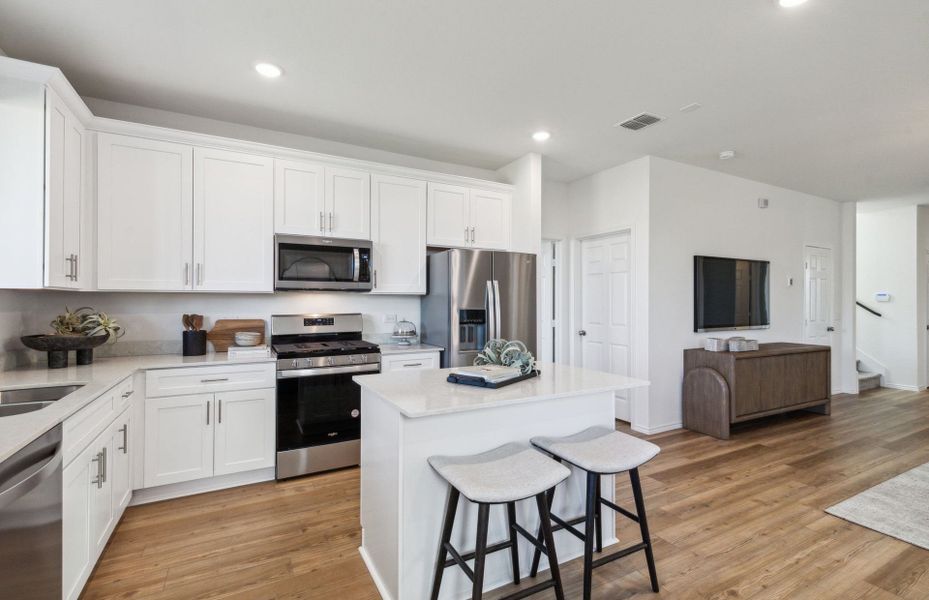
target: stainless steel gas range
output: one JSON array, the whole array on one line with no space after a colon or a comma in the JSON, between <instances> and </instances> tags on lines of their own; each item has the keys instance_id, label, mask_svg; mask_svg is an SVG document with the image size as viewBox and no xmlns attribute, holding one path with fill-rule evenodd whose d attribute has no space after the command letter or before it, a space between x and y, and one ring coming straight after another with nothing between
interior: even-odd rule
<instances>
[{"instance_id":1,"label":"stainless steel gas range","mask_svg":"<svg viewBox=\"0 0 929 600\"><path fill-rule=\"evenodd\" d=\"M380 353L377 345L362 340L362 315L354 314L275 315L271 317L272 346L277 355L277 445L276 478L281 479L355 465L360 463L360 387L351 380L354 375L380 372Z\"/></svg>"}]
</instances>

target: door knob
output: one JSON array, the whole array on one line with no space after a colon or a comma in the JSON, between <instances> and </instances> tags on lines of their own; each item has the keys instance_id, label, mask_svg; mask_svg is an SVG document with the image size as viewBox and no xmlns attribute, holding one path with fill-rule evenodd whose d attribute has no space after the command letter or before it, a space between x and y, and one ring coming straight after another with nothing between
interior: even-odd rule
<instances>
[{"instance_id":1,"label":"door knob","mask_svg":"<svg viewBox=\"0 0 929 600\"><path fill-rule=\"evenodd\" d=\"M827 333L828 332L834 332L835 330L835 328L831 326L830 326L826 328Z\"/></svg>"},{"instance_id":2,"label":"door knob","mask_svg":"<svg viewBox=\"0 0 929 600\"><path fill-rule=\"evenodd\" d=\"M587 334L586 330L579 330L578 333L579 336L586 336Z\"/></svg>"}]
</instances>

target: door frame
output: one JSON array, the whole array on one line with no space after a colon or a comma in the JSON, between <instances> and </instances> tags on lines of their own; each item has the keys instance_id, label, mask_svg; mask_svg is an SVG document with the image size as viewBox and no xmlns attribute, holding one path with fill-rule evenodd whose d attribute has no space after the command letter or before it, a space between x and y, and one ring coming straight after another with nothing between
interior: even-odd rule
<instances>
[{"instance_id":1,"label":"door frame","mask_svg":"<svg viewBox=\"0 0 929 600\"><path fill-rule=\"evenodd\" d=\"M605 231L579 236L570 240L571 254L569 259L571 266L569 295L571 304L570 309L569 329L565 334L570 336L569 351L569 363L576 367L581 367L581 344L576 334L582 322L582 276L581 249L583 241L589 241L621 235L628 235L630 247L630 283L629 290L631 311L630 320L630 352L629 359L631 376L635 377L639 372L639 353L637 347L638 323L637 319L639 310L636 294L637 290L636 281L638 271L635 228L631 225ZM630 422L634 429L644 415L639 406L641 400L648 397L642 390L627 390L630 410Z\"/></svg>"},{"instance_id":2,"label":"door frame","mask_svg":"<svg viewBox=\"0 0 929 600\"><path fill-rule=\"evenodd\" d=\"M569 356L565 356L564 346L566 317L569 313L565 306L564 281L564 272L567 262L564 258L566 244L563 238L542 238L543 247L550 243L555 249L552 264L554 268L554 274L551 278L554 307L554 314L552 321L554 350L553 355L553 362L561 364L568 363ZM538 298L541 298L544 291L541 287L542 276L540 271L538 279L539 283ZM537 263L539 271L544 267L543 261L544 247ZM537 323L540 330L543 326L543 319L539 318ZM537 338L541 340L541 336L537 332ZM542 304L540 299L538 305Z\"/></svg>"}]
</instances>

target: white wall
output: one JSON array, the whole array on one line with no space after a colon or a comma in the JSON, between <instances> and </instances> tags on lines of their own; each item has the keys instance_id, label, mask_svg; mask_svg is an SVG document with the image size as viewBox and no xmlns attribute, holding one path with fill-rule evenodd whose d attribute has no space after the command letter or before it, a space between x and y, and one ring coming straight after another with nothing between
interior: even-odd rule
<instances>
[{"instance_id":1,"label":"white wall","mask_svg":"<svg viewBox=\"0 0 929 600\"><path fill-rule=\"evenodd\" d=\"M842 301L840 318L841 322L841 353L842 359L840 380L842 393L858 393L858 374L855 359L857 355L856 343L857 333L857 315L858 309L854 301L857 296L856 252L857 246L857 207L855 202L844 202L841 206L841 237L842 241L841 260L841 295ZM832 378L835 384L836 376Z\"/></svg>"},{"instance_id":2,"label":"white wall","mask_svg":"<svg viewBox=\"0 0 929 600\"><path fill-rule=\"evenodd\" d=\"M861 310L857 310L857 344L864 366L884 374L884 386L914 389L919 385L920 375L917 363L919 336L917 329L919 303L917 297L919 275L917 265L920 253L917 249L918 206L903 206L884 210L859 212L857 218L857 299L884 315L880 318ZM891 302L877 303L873 297L878 291L891 293Z\"/></svg>"},{"instance_id":3,"label":"white wall","mask_svg":"<svg viewBox=\"0 0 929 600\"><path fill-rule=\"evenodd\" d=\"M765 341L803 342L804 244L832 247L834 267L834 321L842 314L841 289L841 204L837 202L709 170L653 157L650 175L650 302L651 428L657 430L681 424L682 349L701 346L706 335L693 333L693 255L709 255L768 260L771 264L771 329L754 331L745 336ZM839 327L832 344L832 373L841 373L841 331ZM759 197L769 198L769 209L759 209L756 202ZM839 378L834 378L833 389L839 387ZM788 277L794 277L793 287L787 284Z\"/></svg>"},{"instance_id":4,"label":"white wall","mask_svg":"<svg viewBox=\"0 0 929 600\"><path fill-rule=\"evenodd\" d=\"M649 179L650 157L643 158L602 171L568 184L567 208L558 214L567 213L568 217L554 221L547 219L546 231L559 233L572 239L566 262L571 273L578 273L580 238L627 230L631 231L633 250L633 349L631 375L645 379L649 376L649 245ZM575 333L579 328L580 319L578 298L579 290L573 276L569 276L570 318L566 329L572 363L580 365L579 338ZM651 413L650 390L636 390L631 398L631 423L637 430L647 431L652 420Z\"/></svg>"},{"instance_id":5,"label":"white wall","mask_svg":"<svg viewBox=\"0 0 929 600\"><path fill-rule=\"evenodd\" d=\"M312 137L265 129L212 119L88 97L84 100L94 115L101 117L247 141L368 161L495 181L501 181L500 176L496 171L463 165L449 163Z\"/></svg>"},{"instance_id":6,"label":"white wall","mask_svg":"<svg viewBox=\"0 0 929 600\"><path fill-rule=\"evenodd\" d=\"M530 153L497 170L498 179L515 186L512 201L511 224L511 251L538 254L541 247L542 231L542 157L536 153Z\"/></svg>"}]
</instances>

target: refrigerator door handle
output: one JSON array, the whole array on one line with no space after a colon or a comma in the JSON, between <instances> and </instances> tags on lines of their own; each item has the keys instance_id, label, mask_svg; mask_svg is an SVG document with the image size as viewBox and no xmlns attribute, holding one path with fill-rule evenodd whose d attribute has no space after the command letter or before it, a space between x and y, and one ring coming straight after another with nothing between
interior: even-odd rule
<instances>
[{"instance_id":1,"label":"refrigerator door handle","mask_svg":"<svg viewBox=\"0 0 929 600\"><path fill-rule=\"evenodd\" d=\"M497 280L493 280L494 315L495 333L495 338L498 339L501 337L502 325L501 303L500 298L499 282Z\"/></svg>"},{"instance_id":2,"label":"refrigerator door handle","mask_svg":"<svg viewBox=\"0 0 929 600\"><path fill-rule=\"evenodd\" d=\"M486 308L485 312L486 316L487 332L487 340L496 339L496 314L495 305L496 307L494 292L493 282L488 280L486 283Z\"/></svg>"}]
</instances>

